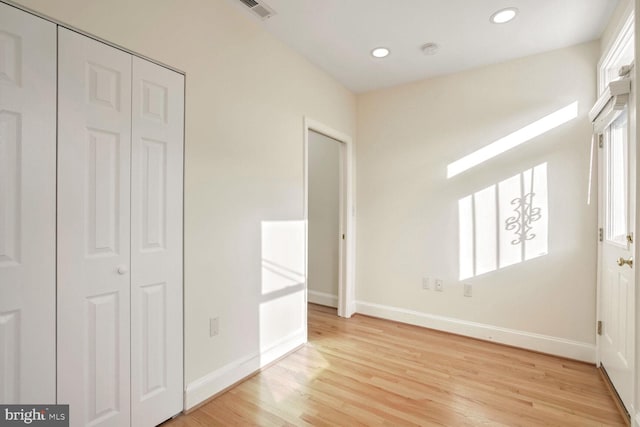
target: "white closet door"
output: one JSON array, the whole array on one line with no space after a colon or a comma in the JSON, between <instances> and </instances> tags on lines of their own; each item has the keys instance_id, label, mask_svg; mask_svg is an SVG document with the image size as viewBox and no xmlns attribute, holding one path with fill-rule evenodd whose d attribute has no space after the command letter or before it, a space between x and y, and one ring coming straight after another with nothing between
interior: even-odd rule
<instances>
[{"instance_id":1,"label":"white closet door","mask_svg":"<svg viewBox=\"0 0 640 427\"><path fill-rule=\"evenodd\" d=\"M55 403L55 172L56 64L55 25L0 2L0 404L23 403Z\"/></svg>"},{"instance_id":2,"label":"white closet door","mask_svg":"<svg viewBox=\"0 0 640 427\"><path fill-rule=\"evenodd\" d=\"M71 426L127 426L130 422L130 274L130 153L131 123L131 55L68 30L59 28L58 193L58 402L70 404Z\"/></svg>"},{"instance_id":3,"label":"white closet door","mask_svg":"<svg viewBox=\"0 0 640 427\"><path fill-rule=\"evenodd\" d=\"M182 263L183 147L184 82L183 76L147 61L133 57L132 144L132 204L131 208L132 236L131 302L132 306L131 330L132 336L132 426L154 426L183 410Z\"/></svg>"}]
</instances>

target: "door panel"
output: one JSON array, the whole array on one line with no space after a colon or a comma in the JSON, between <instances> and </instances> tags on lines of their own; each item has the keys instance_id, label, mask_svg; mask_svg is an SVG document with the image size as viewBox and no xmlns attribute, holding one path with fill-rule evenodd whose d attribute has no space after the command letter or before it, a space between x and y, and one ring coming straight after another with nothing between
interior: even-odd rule
<instances>
[{"instance_id":1,"label":"door panel","mask_svg":"<svg viewBox=\"0 0 640 427\"><path fill-rule=\"evenodd\" d=\"M58 402L70 404L71 425L112 426L130 425L130 312L129 308L130 214L131 55L60 27L59 40L58 215Z\"/></svg>"},{"instance_id":2,"label":"door panel","mask_svg":"<svg viewBox=\"0 0 640 427\"><path fill-rule=\"evenodd\" d=\"M95 257L116 256L121 249L119 239L120 234L118 185L119 179L119 155L120 143L118 134L95 129L87 129L88 139L86 166L87 200L85 215L85 222L87 226L86 241L87 257Z\"/></svg>"},{"instance_id":3,"label":"door panel","mask_svg":"<svg viewBox=\"0 0 640 427\"><path fill-rule=\"evenodd\" d=\"M55 403L55 247L56 71L55 25L0 2L0 403Z\"/></svg>"},{"instance_id":4,"label":"door panel","mask_svg":"<svg viewBox=\"0 0 640 427\"><path fill-rule=\"evenodd\" d=\"M184 81L181 75L141 59L133 57L133 95L131 217L132 282L131 286L132 380L132 425L155 425L182 411L183 370L182 335L182 214Z\"/></svg>"},{"instance_id":5,"label":"door panel","mask_svg":"<svg viewBox=\"0 0 640 427\"><path fill-rule=\"evenodd\" d=\"M600 341L600 355L601 363L628 411L632 409L634 330L633 326L634 282L634 269L636 265L619 264L619 260L629 260L634 258L634 247L631 241L634 234L635 203L633 181L635 177L635 163L629 140L628 113L626 109L606 130L604 136L604 152L601 171L603 197L600 198L603 205L601 209L604 233L601 261L600 317L603 322L603 329Z\"/></svg>"}]
</instances>

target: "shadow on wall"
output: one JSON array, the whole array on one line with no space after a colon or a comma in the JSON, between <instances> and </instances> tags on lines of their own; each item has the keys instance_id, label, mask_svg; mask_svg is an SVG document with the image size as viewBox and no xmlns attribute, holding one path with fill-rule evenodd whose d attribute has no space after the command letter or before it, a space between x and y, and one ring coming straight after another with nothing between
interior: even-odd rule
<instances>
[{"instance_id":1,"label":"shadow on wall","mask_svg":"<svg viewBox=\"0 0 640 427\"><path fill-rule=\"evenodd\" d=\"M459 279L464 280L549 254L548 253L548 226L549 222L547 168L547 163L545 162L460 199L458 203L459 237ZM448 165L447 170L447 178L451 178L535 138L576 118L578 111L578 103L574 102Z\"/></svg>"}]
</instances>

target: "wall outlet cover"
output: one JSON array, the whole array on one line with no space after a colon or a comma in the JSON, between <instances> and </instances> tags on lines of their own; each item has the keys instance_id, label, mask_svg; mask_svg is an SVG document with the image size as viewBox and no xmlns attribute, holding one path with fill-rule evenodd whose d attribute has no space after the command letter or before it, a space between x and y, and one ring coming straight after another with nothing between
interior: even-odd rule
<instances>
[{"instance_id":1,"label":"wall outlet cover","mask_svg":"<svg viewBox=\"0 0 640 427\"><path fill-rule=\"evenodd\" d=\"M210 337L213 337L219 335L219 318L217 317L212 317L214 318L210 318Z\"/></svg>"},{"instance_id":2,"label":"wall outlet cover","mask_svg":"<svg viewBox=\"0 0 640 427\"><path fill-rule=\"evenodd\" d=\"M464 296L467 297L472 297L472 285L470 284L464 284Z\"/></svg>"},{"instance_id":3,"label":"wall outlet cover","mask_svg":"<svg viewBox=\"0 0 640 427\"><path fill-rule=\"evenodd\" d=\"M435 282L435 290L441 292L444 290L443 287L443 280L441 279L436 279Z\"/></svg>"}]
</instances>

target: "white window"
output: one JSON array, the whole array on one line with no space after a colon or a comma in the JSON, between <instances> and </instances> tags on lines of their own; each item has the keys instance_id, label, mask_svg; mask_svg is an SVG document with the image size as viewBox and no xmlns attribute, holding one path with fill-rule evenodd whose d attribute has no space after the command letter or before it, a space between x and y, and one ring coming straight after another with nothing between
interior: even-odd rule
<instances>
[{"instance_id":1,"label":"white window","mask_svg":"<svg viewBox=\"0 0 640 427\"><path fill-rule=\"evenodd\" d=\"M620 79L619 72L620 68L634 63L634 58L635 39L634 34L635 30L634 15L630 14L613 43L606 54L602 58L598 66L598 94L601 95L605 90L607 85L612 81Z\"/></svg>"},{"instance_id":2,"label":"white window","mask_svg":"<svg viewBox=\"0 0 640 427\"><path fill-rule=\"evenodd\" d=\"M628 171L628 112L626 108L611 125L605 130L604 163L606 177L605 181L607 184L605 190L606 239L611 243L619 245L626 248L628 244L626 237L628 233L628 186L629 182Z\"/></svg>"}]
</instances>

